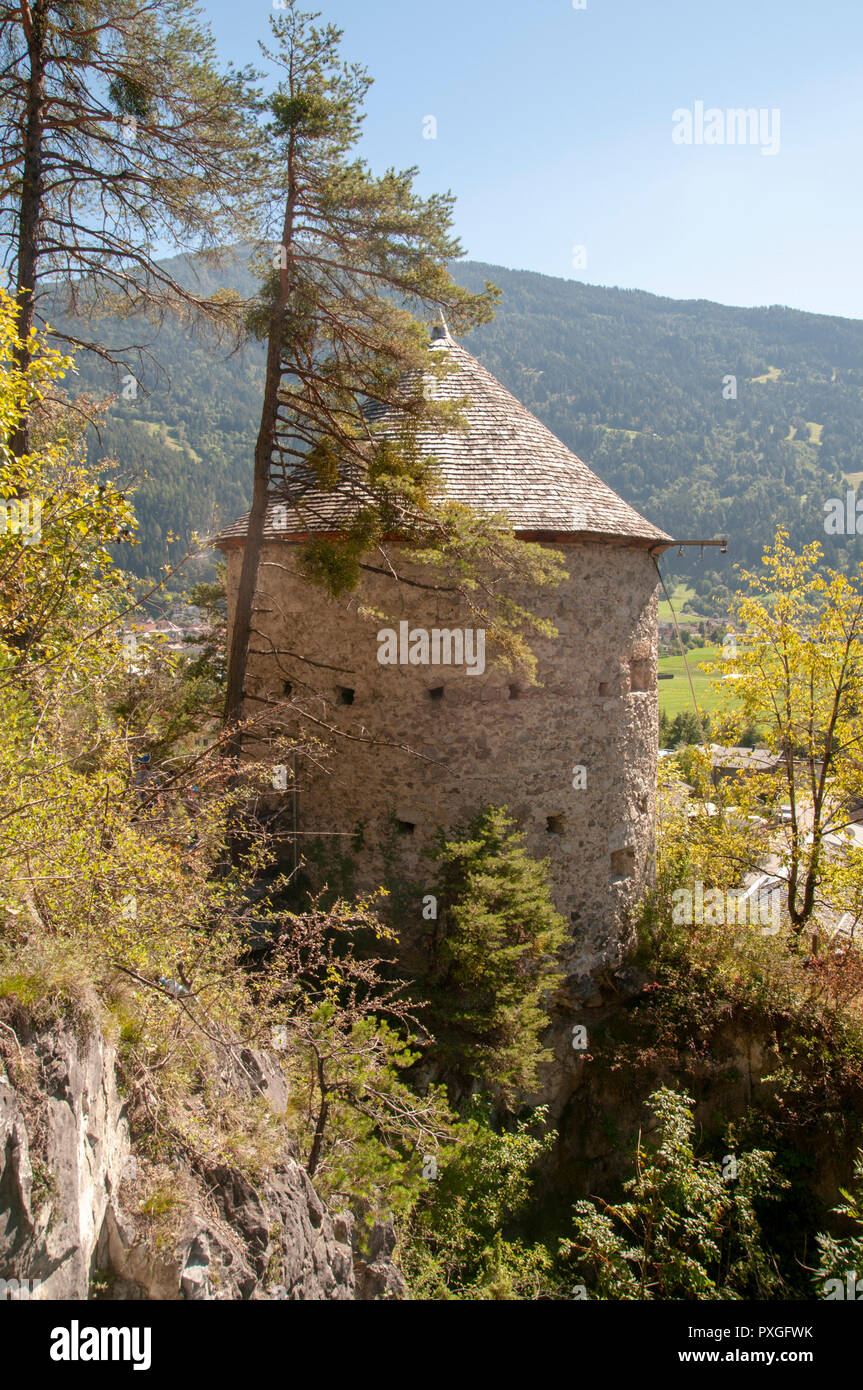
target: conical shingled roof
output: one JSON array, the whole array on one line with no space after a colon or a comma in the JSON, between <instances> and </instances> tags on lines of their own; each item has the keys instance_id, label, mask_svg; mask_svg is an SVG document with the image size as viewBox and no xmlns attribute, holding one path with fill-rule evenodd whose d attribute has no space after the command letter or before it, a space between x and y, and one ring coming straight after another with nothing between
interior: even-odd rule
<instances>
[{"instance_id":1,"label":"conical shingled roof","mask_svg":"<svg viewBox=\"0 0 863 1390\"><path fill-rule=\"evenodd\" d=\"M416 439L421 450L434 458L450 498L482 513L506 512L516 533L540 536L592 535L639 544L668 545L672 539L630 507L489 373L466 349L444 332L429 345L432 352L446 352L453 368L442 376L428 375L424 390L433 399L456 402L467 396L471 404L460 409L469 426L465 429L420 431ZM326 493L299 480L270 507L265 535L269 538L338 530L356 505L357 486ZM402 425L399 414L374 406L367 413L376 434L396 437ZM246 530L245 517L219 534L216 544L241 542Z\"/></svg>"}]
</instances>

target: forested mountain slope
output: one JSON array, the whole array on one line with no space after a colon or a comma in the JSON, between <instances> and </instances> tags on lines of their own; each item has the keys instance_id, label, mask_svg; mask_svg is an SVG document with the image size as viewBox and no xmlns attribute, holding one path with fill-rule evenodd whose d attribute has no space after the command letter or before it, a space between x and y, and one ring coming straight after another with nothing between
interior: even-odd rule
<instances>
[{"instance_id":1,"label":"forested mountain slope","mask_svg":"<svg viewBox=\"0 0 863 1390\"><path fill-rule=\"evenodd\" d=\"M739 310L703 301L681 301L465 261L454 269L458 280L475 290L489 277L503 289L503 301L494 322L471 335L465 343L489 370L630 503L679 538L729 535L730 555L688 553L677 562L681 572L692 574L756 558L780 521L787 523L796 542L823 539L830 562L840 566L857 560L857 538L824 536L824 502L863 476L863 323L776 307ZM136 399L116 399L94 451L115 455L123 466L150 474L137 495L141 545L134 553L135 568L152 573L164 560L164 536L171 530L183 538L192 527L205 531L240 512L246 504L259 406L262 354L257 344L233 356L175 323L142 330L161 369L146 365ZM80 358L76 387L99 391L123 389L105 363ZM252 280L239 259L221 271L197 270L204 279L248 291ZM102 322L100 334L116 344L143 335L128 323Z\"/></svg>"}]
</instances>

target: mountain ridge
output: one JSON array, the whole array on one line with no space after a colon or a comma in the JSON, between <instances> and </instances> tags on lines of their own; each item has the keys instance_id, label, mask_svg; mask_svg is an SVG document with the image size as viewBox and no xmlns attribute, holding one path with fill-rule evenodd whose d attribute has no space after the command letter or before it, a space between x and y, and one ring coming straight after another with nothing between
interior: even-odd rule
<instances>
[{"instance_id":1,"label":"mountain ridge","mask_svg":"<svg viewBox=\"0 0 863 1390\"><path fill-rule=\"evenodd\" d=\"M709 571L688 554L678 566L681 574L725 582L725 564L755 562L780 523L787 526L795 544L822 539L830 562L843 569L856 560L856 537L824 536L825 505L863 475L863 321L778 306L735 307L704 300L676 300L644 291L599 286L470 260L452 265L456 280L474 290L491 278L504 292L494 321L462 338L467 349L586 464L646 518L675 536L730 537L727 561L711 556ZM239 515L247 505L262 380L262 348L255 343L227 358L212 343L169 322L148 331L164 375L144 374L137 399L114 401L90 456L115 455L125 469L150 471L136 496L142 544L130 556L137 572L154 573L165 560L165 537L170 530L184 540L192 529L207 532ZM237 255L221 271L185 260L204 285L251 291L255 281ZM81 356L77 365L79 386L97 392L118 391L118 377L101 361Z\"/></svg>"}]
</instances>

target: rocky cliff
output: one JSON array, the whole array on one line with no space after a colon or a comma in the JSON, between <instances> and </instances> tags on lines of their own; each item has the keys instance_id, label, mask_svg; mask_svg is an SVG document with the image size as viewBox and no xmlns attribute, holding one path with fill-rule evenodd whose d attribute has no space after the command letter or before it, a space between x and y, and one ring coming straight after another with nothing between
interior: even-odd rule
<instances>
[{"instance_id":1,"label":"rocky cliff","mask_svg":"<svg viewBox=\"0 0 863 1390\"><path fill-rule=\"evenodd\" d=\"M15 1281L41 1299L241 1299L340 1300L403 1297L405 1286L390 1258L393 1242L386 1228L376 1228L362 1258L352 1250L352 1219L326 1210L302 1167L286 1154L259 1181L223 1163L202 1169L178 1162L171 1174L174 1197L160 1202L158 1176L134 1150L114 1051L93 1021L80 1017L61 1022L35 1024L5 1000L0 1019L0 1281ZM245 1085L255 1086L274 1109L285 1106L281 1073L269 1055L245 1050L239 1061Z\"/></svg>"}]
</instances>

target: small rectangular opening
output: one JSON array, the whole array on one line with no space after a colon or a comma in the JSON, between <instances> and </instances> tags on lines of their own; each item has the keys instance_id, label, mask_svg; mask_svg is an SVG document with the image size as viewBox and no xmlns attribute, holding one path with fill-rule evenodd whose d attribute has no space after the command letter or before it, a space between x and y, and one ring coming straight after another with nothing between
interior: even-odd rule
<instances>
[{"instance_id":1,"label":"small rectangular opening","mask_svg":"<svg viewBox=\"0 0 863 1390\"><path fill-rule=\"evenodd\" d=\"M286 696L291 696L293 689L293 683L289 680L285 680L283 683L283 694Z\"/></svg>"},{"instance_id":2,"label":"small rectangular opening","mask_svg":"<svg viewBox=\"0 0 863 1390\"><path fill-rule=\"evenodd\" d=\"M435 701L439 701L443 699L444 695L444 685L429 688L428 693L430 700Z\"/></svg>"},{"instance_id":3,"label":"small rectangular opening","mask_svg":"<svg viewBox=\"0 0 863 1390\"><path fill-rule=\"evenodd\" d=\"M635 852L633 848L627 847L612 852L610 857L611 865L611 874L612 882L632 878L635 870Z\"/></svg>"},{"instance_id":4,"label":"small rectangular opening","mask_svg":"<svg viewBox=\"0 0 863 1390\"><path fill-rule=\"evenodd\" d=\"M354 703L355 693L354 688L342 687L337 687L337 700L340 705L351 705Z\"/></svg>"},{"instance_id":5,"label":"small rectangular opening","mask_svg":"<svg viewBox=\"0 0 863 1390\"><path fill-rule=\"evenodd\" d=\"M630 691L635 692L642 692L649 691L652 687L652 662L648 659L641 659L630 662Z\"/></svg>"},{"instance_id":6,"label":"small rectangular opening","mask_svg":"<svg viewBox=\"0 0 863 1390\"><path fill-rule=\"evenodd\" d=\"M397 820L396 824L399 835L413 835L415 830L415 823L409 822L410 821Z\"/></svg>"},{"instance_id":7,"label":"small rectangular opening","mask_svg":"<svg viewBox=\"0 0 863 1390\"><path fill-rule=\"evenodd\" d=\"M566 824L566 817L562 814L555 814L547 817L547 833L555 835L563 835Z\"/></svg>"},{"instance_id":8,"label":"small rectangular opening","mask_svg":"<svg viewBox=\"0 0 863 1390\"><path fill-rule=\"evenodd\" d=\"M598 693L600 697L607 696L609 692L609 686L608 682L601 682L598 687Z\"/></svg>"},{"instance_id":9,"label":"small rectangular opening","mask_svg":"<svg viewBox=\"0 0 863 1390\"><path fill-rule=\"evenodd\" d=\"M521 698L521 687L517 684L509 684L509 697L512 701Z\"/></svg>"}]
</instances>

